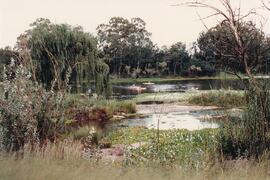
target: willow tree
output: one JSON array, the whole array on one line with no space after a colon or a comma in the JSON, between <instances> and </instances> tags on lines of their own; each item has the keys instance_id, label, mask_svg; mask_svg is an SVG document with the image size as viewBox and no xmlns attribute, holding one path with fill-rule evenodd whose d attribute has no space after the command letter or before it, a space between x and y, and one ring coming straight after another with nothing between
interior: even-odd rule
<instances>
[{"instance_id":1,"label":"willow tree","mask_svg":"<svg viewBox=\"0 0 270 180\"><path fill-rule=\"evenodd\" d=\"M31 25L32 29L28 30L24 35L20 37L18 45L22 46L23 39L26 39L26 46L30 51L37 80L43 84L48 89L52 89L57 90L62 89L66 89L70 80L77 83L81 83L86 81L90 82L90 79L95 79L99 95L109 91L105 88L109 88L109 80L107 66L101 60L97 58L97 41L91 34L84 32L81 27L75 27L65 24L53 24L47 19L41 19L43 18L37 20ZM98 82L101 78L103 83ZM107 87L102 89L98 86Z\"/></svg>"}]
</instances>

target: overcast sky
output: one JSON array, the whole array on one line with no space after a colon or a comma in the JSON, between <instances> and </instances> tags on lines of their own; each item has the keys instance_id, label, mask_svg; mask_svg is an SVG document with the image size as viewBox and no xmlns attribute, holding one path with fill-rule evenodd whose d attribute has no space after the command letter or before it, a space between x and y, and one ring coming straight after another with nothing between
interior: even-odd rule
<instances>
[{"instance_id":1,"label":"overcast sky","mask_svg":"<svg viewBox=\"0 0 270 180\"><path fill-rule=\"evenodd\" d=\"M147 25L147 30L151 32L153 42L159 46L166 45L168 46L179 41L189 44L197 39L199 33L205 29L201 22L199 20L195 9L184 7L176 7L171 5L184 2L180 0L0 0L0 47L10 46L14 45L19 34L23 33L27 29L29 28L29 24L39 17L47 18L56 23L67 23L73 25L81 25L85 30L96 35L96 27L101 23L107 23L112 16L120 16L126 18L139 17L146 21ZM244 10L260 7L260 0L242 0L242 6ZM206 25L211 26L218 22L215 17L206 21ZM197 12L202 16L210 13L209 11L201 9L197 9ZM265 26L265 31L270 35L270 23L268 22ZM262 12L265 17L270 17L270 13ZM212 3L217 0L207 0ZM238 4L239 0L232 0Z\"/></svg>"}]
</instances>

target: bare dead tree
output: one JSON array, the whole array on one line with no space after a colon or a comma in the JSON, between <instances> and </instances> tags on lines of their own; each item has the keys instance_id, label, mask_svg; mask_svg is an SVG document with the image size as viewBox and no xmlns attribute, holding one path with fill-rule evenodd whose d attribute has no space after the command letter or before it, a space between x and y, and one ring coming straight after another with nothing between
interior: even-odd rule
<instances>
[{"instance_id":1,"label":"bare dead tree","mask_svg":"<svg viewBox=\"0 0 270 180\"><path fill-rule=\"evenodd\" d=\"M230 0L216 0L220 3L221 7L217 6L213 6L207 2L202 0L196 0L185 3L185 6L199 8L206 8L213 11L207 18L218 16L222 18L221 25L227 25L219 28L228 28L230 32L230 35L225 34L225 41L219 42L222 43L221 48L228 48L227 55L233 55L233 62L241 64L243 66L245 73L249 78L250 83L245 95L247 104L245 112L248 116L242 118L242 123L238 129L242 134L239 142L239 138L232 133L232 141L236 142L237 151L242 148L251 156L259 157L267 149L269 149L269 144L270 140L268 136L270 130L269 103L270 105L269 90L269 83L264 83L261 85L255 78L253 74L253 69L259 64L262 54L262 49L257 49L256 55L252 55L249 51L252 46L248 45L257 38L264 38L264 36L259 36L260 32L263 32L262 27L257 28L255 22L251 22L252 26L248 26L252 28L243 29L240 24L245 24L247 18L252 15L259 16L255 9L250 10L245 14L241 14L241 7L235 8L233 7ZM247 147L243 148L242 144L247 144ZM219 56L225 57L224 53ZM199 18L202 20L205 18ZM227 37L230 40L226 40ZM259 33L255 33L259 31Z\"/></svg>"},{"instance_id":2,"label":"bare dead tree","mask_svg":"<svg viewBox=\"0 0 270 180\"><path fill-rule=\"evenodd\" d=\"M201 21L202 21L209 18L218 16L222 19L220 24L222 24L226 23L229 27L232 33L234 38L234 42L223 42L230 46L235 46L235 54L232 54L237 57L236 61L239 61L235 63L239 63L243 64L244 70L247 76L250 78L254 85L256 84L256 81L252 73L252 69L251 65L253 60L251 60L247 51L247 44L244 40L244 35L240 28L239 27L242 22L248 17L252 15L257 15L256 10L257 9L250 9L247 13L243 14L241 12L241 7L235 8L232 5L230 0L218 0L219 4L220 2L221 7L214 6L207 2L202 0L198 0L194 1L189 1L185 3L181 4L189 7L200 8L204 8L212 10L212 13L204 18L199 16ZM252 35L252 31L250 34ZM205 22L204 25L205 27Z\"/></svg>"}]
</instances>

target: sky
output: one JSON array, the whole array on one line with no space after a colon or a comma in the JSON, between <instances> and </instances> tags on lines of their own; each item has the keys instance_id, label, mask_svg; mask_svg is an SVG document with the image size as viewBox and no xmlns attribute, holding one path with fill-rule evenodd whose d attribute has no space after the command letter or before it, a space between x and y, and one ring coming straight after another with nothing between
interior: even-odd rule
<instances>
[{"instance_id":1,"label":"sky","mask_svg":"<svg viewBox=\"0 0 270 180\"><path fill-rule=\"evenodd\" d=\"M19 35L29 28L29 24L41 17L50 19L53 23L66 23L72 25L79 25L83 27L85 31L89 32L95 35L97 26L102 23L107 23L111 17L118 16L129 19L133 17L140 17L145 21L147 30L152 33L152 41L160 47L164 45L168 46L180 41L189 45L196 40L200 32L207 30L199 19L198 14L202 17L209 15L210 11L207 9L198 9L182 6L174 6L174 5L183 3L183 0L0 0L0 48L7 46L13 47L15 45L16 39ZM249 9L261 7L260 0L232 0L235 5L241 4L243 11L243 13ZM209 28L217 23L218 17L206 19L205 23ZM264 21L264 29L267 34L270 34L270 23ZM259 8L258 10L262 16L270 18L270 12L263 11ZM217 6L217 0L203 0Z\"/></svg>"}]
</instances>

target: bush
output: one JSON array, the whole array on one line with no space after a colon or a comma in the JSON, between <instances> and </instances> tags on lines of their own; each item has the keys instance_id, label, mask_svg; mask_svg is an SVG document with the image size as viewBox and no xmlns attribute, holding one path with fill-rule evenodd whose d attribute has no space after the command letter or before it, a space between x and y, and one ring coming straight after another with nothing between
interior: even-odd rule
<instances>
[{"instance_id":1,"label":"bush","mask_svg":"<svg viewBox=\"0 0 270 180\"><path fill-rule=\"evenodd\" d=\"M223 144L223 151L225 155L231 156L235 158L241 156L253 156L258 157L270 148L270 130L269 132L270 124L270 95L268 85L267 83L262 83L255 87L251 86L246 92L245 96L247 104L242 117L236 119L228 118L227 122L223 126L221 133L221 144Z\"/></svg>"},{"instance_id":2,"label":"bush","mask_svg":"<svg viewBox=\"0 0 270 180\"><path fill-rule=\"evenodd\" d=\"M22 65L16 65L12 62L7 68L5 75L5 80L2 85L2 89L0 92L0 126L1 136L0 138L3 149L7 151L20 151L27 143L33 146L37 144L41 145L49 139L53 141L58 135L59 132L63 132L65 128L63 121L63 110L61 105L63 97L62 92L46 92L44 88L40 86L37 82L33 81L30 72Z\"/></svg>"}]
</instances>

